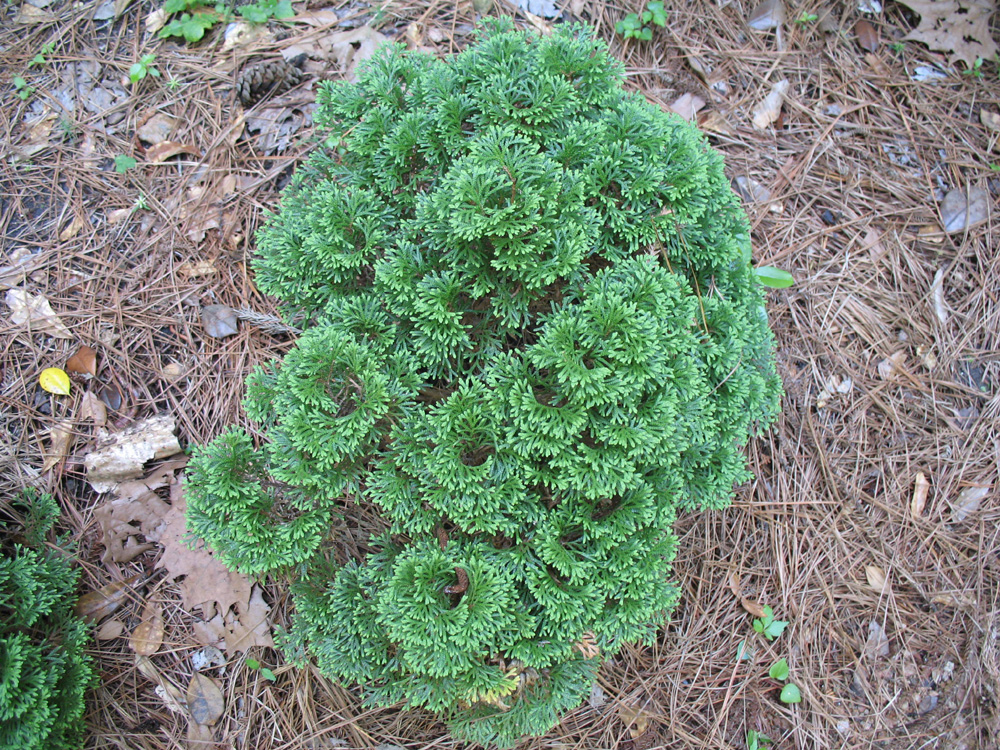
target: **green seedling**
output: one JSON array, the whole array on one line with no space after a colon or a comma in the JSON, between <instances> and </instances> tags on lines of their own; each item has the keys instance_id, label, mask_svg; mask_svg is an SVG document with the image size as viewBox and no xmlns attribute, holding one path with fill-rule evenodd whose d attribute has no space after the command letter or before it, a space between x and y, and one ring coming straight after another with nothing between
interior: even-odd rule
<instances>
[{"instance_id":1,"label":"green seedling","mask_svg":"<svg viewBox=\"0 0 1000 750\"><path fill-rule=\"evenodd\" d=\"M262 676L267 680L272 682L276 681L276 676L272 670L266 667L262 667L261 663L257 660L248 656L245 661L245 662L248 667L253 670L259 670Z\"/></svg>"},{"instance_id":2,"label":"green seedling","mask_svg":"<svg viewBox=\"0 0 1000 750\"><path fill-rule=\"evenodd\" d=\"M768 266L761 266L754 269L754 273L761 284L768 287L775 288L786 288L791 286L795 283L794 278L790 273L784 270Z\"/></svg>"},{"instance_id":3,"label":"green seedling","mask_svg":"<svg viewBox=\"0 0 1000 750\"><path fill-rule=\"evenodd\" d=\"M963 71L963 75L969 77L979 79L983 79L983 72L982 70L983 58L978 56L971 67Z\"/></svg>"},{"instance_id":4,"label":"green seedling","mask_svg":"<svg viewBox=\"0 0 1000 750\"><path fill-rule=\"evenodd\" d=\"M173 92L180 88L183 84L179 79L172 77L164 81L168 89Z\"/></svg>"},{"instance_id":5,"label":"green seedling","mask_svg":"<svg viewBox=\"0 0 1000 750\"><path fill-rule=\"evenodd\" d=\"M753 730L748 730L746 736L746 742L747 750L763 750L766 748L770 747L772 741L768 736Z\"/></svg>"},{"instance_id":6,"label":"green seedling","mask_svg":"<svg viewBox=\"0 0 1000 750\"><path fill-rule=\"evenodd\" d=\"M783 703L790 704L800 703L802 699L800 690L796 684L790 682L784 686L780 694L780 699Z\"/></svg>"},{"instance_id":7,"label":"green seedling","mask_svg":"<svg viewBox=\"0 0 1000 750\"><path fill-rule=\"evenodd\" d=\"M12 80L16 95L23 101L28 100L35 92L35 87L28 85L24 78L19 76L14 76Z\"/></svg>"},{"instance_id":8,"label":"green seedling","mask_svg":"<svg viewBox=\"0 0 1000 750\"><path fill-rule=\"evenodd\" d=\"M160 77L160 72L153 64L156 58L156 54L146 54L141 57L140 60L132 65L129 70L129 78L133 84L137 83L147 77L147 75L156 78Z\"/></svg>"},{"instance_id":9,"label":"green seedling","mask_svg":"<svg viewBox=\"0 0 1000 750\"><path fill-rule=\"evenodd\" d=\"M771 678L782 682L788 679L789 671L789 667L786 659L782 658L771 666L769 671L769 675Z\"/></svg>"},{"instance_id":10,"label":"green seedling","mask_svg":"<svg viewBox=\"0 0 1000 750\"><path fill-rule=\"evenodd\" d=\"M115 171L120 174L123 174L137 165L136 159L132 157L122 154L114 156Z\"/></svg>"},{"instance_id":11,"label":"green seedling","mask_svg":"<svg viewBox=\"0 0 1000 750\"><path fill-rule=\"evenodd\" d=\"M737 661L750 661L753 657L753 649L748 645L746 640L741 640L737 647L736 658Z\"/></svg>"},{"instance_id":12,"label":"green seedling","mask_svg":"<svg viewBox=\"0 0 1000 750\"><path fill-rule=\"evenodd\" d=\"M773 611L770 606L763 606L764 618L754 619L752 624L755 631L760 634L764 635L767 640L772 641L781 635L789 623L786 621L778 621L774 619Z\"/></svg>"},{"instance_id":13,"label":"green seedling","mask_svg":"<svg viewBox=\"0 0 1000 750\"><path fill-rule=\"evenodd\" d=\"M640 14L629 14L616 24L616 32L625 38L634 38L644 41L652 40L652 29L646 25L650 23L662 27L666 26L666 13L662 0L653 0L647 4L646 9Z\"/></svg>"},{"instance_id":14,"label":"green seedling","mask_svg":"<svg viewBox=\"0 0 1000 750\"><path fill-rule=\"evenodd\" d=\"M800 25L803 26L816 22L819 18L818 14L803 12L800 16L795 22Z\"/></svg>"},{"instance_id":15,"label":"green seedling","mask_svg":"<svg viewBox=\"0 0 1000 750\"><path fill-rule=\"evenodd\" d=\"M893 42L890 46L890 48L893 52L898 54L902 53L905 49L905 42Z\"/></svg>"},{"instance_id":16,"label":"green seedling","mask_svg":"<svg viewBox=\"0 0 1000 750\"><path fill-rule=\"evenodd\" d=\"M159 38L178 37L183 37L187 42L192 43L199 41L204 37L205 32L209 30L218 22L226 20L229 14L225 5L220 2L212 8L208 7L199 0L167 0L163 7L164 12L169 15L180 14L179 18L175 18L163 27L158 34Z\"/></svg>"},{"instance_id":17,"label":"green seedling","mask_svg":"<svg viewBox=\"0 0 1000 750\"><path fill-rule=\"evenodd\" d=\"M35 55L29 63L29 67L45 65L48 61L48 56L51 56L54 52L55 48L55 44L50 42L43 45L39 53Z\"/></svg>"}]
</instances>

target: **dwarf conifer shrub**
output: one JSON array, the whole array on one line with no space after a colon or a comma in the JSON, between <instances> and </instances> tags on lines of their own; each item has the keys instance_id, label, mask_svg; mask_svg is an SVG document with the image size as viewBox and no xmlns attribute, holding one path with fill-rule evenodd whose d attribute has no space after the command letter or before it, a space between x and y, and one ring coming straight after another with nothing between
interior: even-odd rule
<instances>
[{"instance_id":1,"label":"dwarf conifer shrub","mask_svg":"<svg viewBox=\"0 0 1000 750\"><path fill-rule=\"evenodd\" d=\"M88 637L86 626L72 612L76 574L65 555L43 545L44 537L53 525L58 514L58 507L50 496L25 495L24 503L27 522L20 542L15 543L6 522L0 565L0 750L67 750L82 746L84 694L91 679L89 661L83 650Z\"/></svg>"},{"instance_id":2,"label":"dwarf conifer shrub","mask_svg":"<svg viewBox=\"0 0 1000 750\"><path fill-rule=\"evenodd\" d=\"M752 429L774 419L780 391L761 291L751 269L748 227L715 153L694 128L622 89L623 69L586 28L560 28L541 38L496 21L469 49L446 60L385 46L354 83L330 83L321 89L319 122L329 133L325 149L301 168L259 238L257 284L310 322L289 354L250 375L245 405L257 435L232 428L198 451L190 466L188 525L230 565L253 574L295 569L295 622L286 640L290 652L315 659L323 673L363 685L370 702L429 708L449 720L453 732L472 741L505 745L546 730L590 691L599 659L631 641L650 642L678 598L669 573L676 546L671 530L677 510L723 507L748 473L742 450ZM350 502L378 511L384 530L367 541L363 560L346 553L332 517Z\"/></svg>"}]
</instances>

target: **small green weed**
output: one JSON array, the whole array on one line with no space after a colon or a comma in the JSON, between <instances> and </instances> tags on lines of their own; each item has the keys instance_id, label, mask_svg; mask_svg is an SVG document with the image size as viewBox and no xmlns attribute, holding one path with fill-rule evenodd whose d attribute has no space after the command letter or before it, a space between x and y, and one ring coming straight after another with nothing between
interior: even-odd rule
<instances>
[{"instance_id":1,"label":"small green weed","mask_svg":"<svg viewBox=\"0 0 1000 750\"><path fill-rule=\"evenodd\" d=\"M256 24L266 23L271 17L280 20L289 18L295 15L290 0L257 0L256 3L239 7L237 11L246 21Z\"/></svg>"},{"instance_id":2,"label":"small green weed","mask_svg":"<svg viewBox=\"0 0 1000 750\"><path fill-rule=\"evenodd\" d=\"M803 12L795 22L801 26L805 26L812 23L816 22L819 18L818 14L813 13Z\"/></svg>"},{"instance_id":3,"label":"small green weed","mask_svg":"<svg viewBox=\"0 0 1000 750\"><path fill-rule=\"evenodd\" d=\"M171 91L175 91L180 88L183 84L179 79L172 77L165 81L167 88Z\"/></svg>"},{"instance_id":4,"label":"small green weed","mask_svg":"<svg viewBox=\"0 0 1000 750\"><path fill-rule=\"evenodd\" d=\"M28 85L24 78L20 76L14 76L12 80L16 95L23 101L27 101L36 91L35 87Z\"/></svg>"},{"instance_id":5,"label":"small green weed","mask_svg":"<svg viewBox=\"0 0 1000 750\"><path fill-rule=\"evenodd\" d=\"M114 156L114 161L115 171L120 174L123 174L136 167L137 163L136 159L132 157L122 154Z\"/></svg>"},{"instance_id":6,"label":"small green weed","mask_svg":"<svg viewBox=\"0 0 1000 750\"><path fill-rule=\"evenodd\" d=\"M772 641L781 635L789 623L786 621L778 621L774 619L773 611L770 606L763 606L764 618L754 619L752 625L755 631L763 635L767 640Z\"/></svg>"},{"instance_id":7,"label":"small green weed","mask_svg":"<svg viewBox=\"0 0 1000 750\"><path fill-rule=\"evenodd\" d=\"M625 38L634 38L644 41L652 40L652 29L646 25L650 23L662 27L666 26L666 13L662 0L652 0L646 4L646 8L641 15L633 13L627 15L620 21L615 24L616 32Z\"/></svg>"},{"instance_id":8,"label":"small green weed","mask_svg":"<svg viewBox=\"0 0 1000 750\"><path fill-rule=\"evenodd\" d=\"M904 42L897 41L890 44L890 48L895 54L900 54L904 51L906 46Z\"/></svg>"},{"instance_id":9,"label":"small green weed","mask_svg":"<svg viewBox=\"0 0 1000 750\"><path fill-rule=\"evenodd\" d=\"M984 75L982 70L983 58L978 56L971 67L963 71L963 75L969 77L977 79L982 79Z\"/></svg>"},{"instance_id":10,"label":"small green weed","mask_svg":"<svg viewBox=\"0 0 1000 750\"><path fill-rule=\"evenodd\" d=\"M169 15L181 14L179 18L175 18L163 27L158 34L159 38L178 37L183 37L187 42L192 43L199 41L204 37L205 32L211 29L217 22L225 20L228 16L228 9L221 2L210 8L203 4L201 0L167 0L163 7L164 12Z\"/></svg>"},{"instance_id":11,"label":"small green weed","mask_svg":"<svg viewBox=\"0 0 1000 750\"><path fill-rule=\"evenodd\" d=\"M129 78L133 84L137 83L147 77L148 75L154 78L159 78L161 74L159 70L152 64L155 62L156 54L146 54L141 57L140 60L132 65L129 70Z\"/></svg>"},{"instance_id":12,"label":"small green weed","mask_svg":"<svg viewBox=\"0 0 1000 750\"><path fill-rule=\"evenodd\" d=\"M763 750L770 747L772 741L768 736L753 730L748 730L746 734L746 742L747 750Z\"/></svg>"},{"instance_id":13,"label":"small green weed","mask_svg":"<svg viewBox=\"0 0 1000 750\"><path fill-rule=\"evenodd\" d=\"M245 660L246 665L253 670L259 670L262 676L267 680L272 682L276 681L276 676L272 670L266 667L262 667L259 661L248 656Z\"/></svg>"},{"instance_id":14,"label":"small green weed","mask_svg":"<svg viewBox=\"0 0 1000 750\"><path fill-rule=\"evenodd\" d=\"M43 45L38 54L35 55L29 63L29 67L45 65L49 62L48 57L54 53L55 48L55 44L50 42Z\"/></svg>"}]
</instances>

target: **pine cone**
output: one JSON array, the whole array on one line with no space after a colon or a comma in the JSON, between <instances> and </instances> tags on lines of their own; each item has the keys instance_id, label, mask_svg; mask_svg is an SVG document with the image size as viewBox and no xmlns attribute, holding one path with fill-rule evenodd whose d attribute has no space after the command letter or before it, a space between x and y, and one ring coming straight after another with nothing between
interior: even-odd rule
<instances>
[{"instance_id":1,"label":"pine cone","mask_svg":"<svg viewBox=\"0 0 1000 750\"><path fill-rule=\"evenodd\" d=\"M268 95L280 94L301 82L303 78L302 71L290 63L283 60L276 60L253 64L243 69L239 74L236 87L239 100L246 107L251 106Z\"/></svg>"}]
</instances>

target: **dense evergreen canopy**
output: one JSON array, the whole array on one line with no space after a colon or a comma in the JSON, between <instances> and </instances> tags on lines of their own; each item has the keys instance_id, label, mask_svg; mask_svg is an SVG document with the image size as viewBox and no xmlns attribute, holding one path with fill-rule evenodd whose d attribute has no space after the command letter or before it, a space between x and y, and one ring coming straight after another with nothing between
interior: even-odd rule
<instances>
[{"instance_id":1,"label":"dense evergreen canopy","mask_svg":"<svg viewBox=\"0 0 1000 750\"><path fill-rule=\"evenodd\" d=\"M622 69L588 28L559 27L547 38L519 32L503 20L488 27L470 49L445 60L387 45L368 64L357 83L326 83L319 96L327 148L302 167L259 238L257 284L310 322L291 352L250 376L245 409L267 437L259 446L242 429L231 429L195 454L188 488L189 526L229 564L256 575L298 567L290 650L313 656L324 673L362 684L372 701L425 707L444 714L457 734L482 743L511 745L524 735L544 732L589 692L598 662L590 643L611 655L627 641L650 641L678 598L668 574L676 543L671 530L678 509L721 508L748 475L742 450L752 429L774 418L780 392L762 295L751 268L748 226L723 174L721 159L695 128L622 89ZM333 571L326 563L334 513L347 502L369 503L380 510L388 531L370 542L370 555Z\"/></svg>"}]
</instances>

